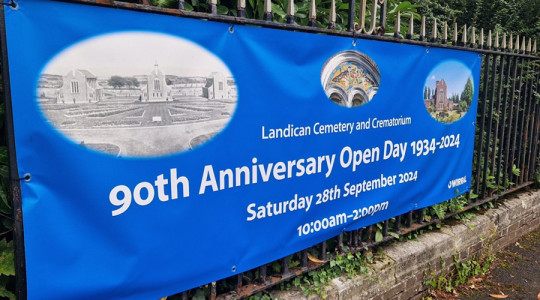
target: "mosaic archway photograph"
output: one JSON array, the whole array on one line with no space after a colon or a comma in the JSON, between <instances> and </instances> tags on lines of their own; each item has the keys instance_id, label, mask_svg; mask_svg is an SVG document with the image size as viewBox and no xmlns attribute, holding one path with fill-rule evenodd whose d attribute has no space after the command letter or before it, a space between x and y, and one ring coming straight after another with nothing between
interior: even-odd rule
<instances>
[{"instance_id":1,"label":"mosaic archway photograph","mask_svg":"<svg viewBox=\"0 0 540 300\"><path fill-rule=\"evenodd\" d=\"M330 58L323 67L321 74L321 82L326 94L331 101L339 105L347 107L355 107L360 106L371 101L379 89L380 81L380 72L374 61L366 55L357 51L348 50L339 53Z\"/></svg>"}]
</instances>

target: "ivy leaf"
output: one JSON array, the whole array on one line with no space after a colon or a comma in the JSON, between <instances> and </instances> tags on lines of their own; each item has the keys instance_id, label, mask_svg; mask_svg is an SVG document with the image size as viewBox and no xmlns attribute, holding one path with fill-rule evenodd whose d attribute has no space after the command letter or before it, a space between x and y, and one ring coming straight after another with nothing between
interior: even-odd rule
<instances>
[{"instance_id":1,"label":"ivy leaf","mask_svg":"<svg viewBox=\"0 0 540 300\"><path fill-rule=\"evenodd\" d=\"M186 2L184 2L184 7L186 11L193 11L194 9L192 5Z\"/></svg>"},{"instance_id":2,"label":"ivy leaf","mask_svg":"<svg viewBox=\"0 0 540 300\"><path fill-rule=\"evenodd\" d=\"M512 173L517 176L521 175L520 174L520 169L515 166L517 165L513 165L512 168Z\"/></svg>"},{"instance_id":3,"label":"ivy leaf","mask_svg":"<svg viewBox=\"0 0 540 300\"><path fill-rule=\"evenodd\" d=\"M400 235L394 232L390 232L390 231L387 233L397 239L399 239L400 236L398 236Z\"/></svg>"},{"instance_id":4,"label":"ivy leaf","mask_svg":"<svg viewBox=\"0 0 540 300\"><path fill-rule=\"evenodd\" d=\"M378 242L382 241L383 239L383 235L381 230L377 230L375 236L375 241Z\"/></svg>"},{"instance_id":5,"label":"ivy leaf","mask_svg":"<svg viewBox=\"0 0 540 300\"><path fill-rule=\"evenodd\" d=\"M5 288L9 282L9 276L0 275L0 298L4 299L5 298L12 300L16 300L16 296L10 291L6 290L6 288Z\"/></svg>"},{"instance_id":6,"label":"ivy leaf","mask_svg":"<svg viewBox=\"0 0 540 300\"><path fill-rule=\"evenodd\" d=\"M217 8L217 13L220 15L224 15L228 14L229 10L226 6L220 5L218 5Z\"/></svg>"},{"instance_id":7,"label":"ivy leaf","mask_svg":"<svg viewBox=\"0 0 540 300\"><path fill-rule=\"evenodd\" d=\"M5 275L15 275L14 252L13 242L8 242L4 239L3 238L0 242L0 274Z\"/></svg>"},{"instance_id":8,"label":"ivy leaf","mask_svg":"<svg viewBox=\"0 0 540 300\"><path fill-rule=\"evenodd\" d=\"M282 18L285 18L286 16L286 14L280 6L274 3L272 3L272 12L276 14Z\"/></svg>"}]
</instances>

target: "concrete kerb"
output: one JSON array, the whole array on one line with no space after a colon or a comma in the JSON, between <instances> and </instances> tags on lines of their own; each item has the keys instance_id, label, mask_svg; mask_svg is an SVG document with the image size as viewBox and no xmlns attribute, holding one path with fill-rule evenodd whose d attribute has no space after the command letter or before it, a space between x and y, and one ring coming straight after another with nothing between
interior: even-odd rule
<instances>
[{"instance_id":1,"label":"concrete kerb","mask_svg":"<svg viewBox=\"0 0 540 300\"><path fill-rule=\"evenodd\" d=\"M416 241L397 242L383 247L381 257L373 264L369 265L370 270L368 274L363 274L350 278L342 276L333 280L326 289L327 299L408 299L412 297L418 298L427 288L423 283L427 272L433 272L438 276L441 271L445 273L452 269L454 256L458 254L458 260L463 261L469 259L491 247L497 251L513 243L522 236L531 232L540 224L540 190L534 190L520 193L499 203L497 208L490 209L471 220L460 221L453 225L444 225L440 230L432 231L420 235ZM270 293L273 299L320 299L319 295L314 294L307 296L297 288L287 291L278 291ZM441 265L441 261L445 261L445 269Z\"/></svg>"}]
</instances>

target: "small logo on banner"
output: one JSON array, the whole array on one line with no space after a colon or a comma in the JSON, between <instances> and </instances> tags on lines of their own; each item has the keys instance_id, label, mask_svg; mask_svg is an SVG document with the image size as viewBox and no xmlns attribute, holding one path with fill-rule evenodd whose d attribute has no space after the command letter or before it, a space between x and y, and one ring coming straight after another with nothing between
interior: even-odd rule
<instances>
[{"instance_id":1,"label":"small logo on banner","mask_svg":"<svg viewBox=\"0 0 540 300\"><path fill-rule=\"evenodd\" d=\"M466 176L462 176L464 177L457 178L449 181L448 186L449 189L465 184L467 181Z\"/></svg>"}]
</instances>

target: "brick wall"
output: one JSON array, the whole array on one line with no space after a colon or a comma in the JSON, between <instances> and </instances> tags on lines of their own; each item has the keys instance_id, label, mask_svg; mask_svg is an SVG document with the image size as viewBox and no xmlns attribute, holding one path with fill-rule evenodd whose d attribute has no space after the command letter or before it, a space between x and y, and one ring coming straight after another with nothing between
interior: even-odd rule
<instances>
[{"instance_id":1,"label":"brick wall","mask_svg":"<svg viewBox=\"0 0 540 300\"><path fill-rule=\"evenodd\" d=\"M423 283L426 271L438 273L442 272L448 272L453 268L454 260L454 255L458 255L460 262L481 254L482 250L492 246L495 252L517 241L522 236L531 232L540 225L540 189L515 195L508 199L499 201L497 207L489 210L468 221L449 221L439 230L429 232L419 236L417 241L398 242L387 246L382 250L383 257L375 263L370 266L370 273L361 275L351 279L345 276L334 279L327 288L327 299L421 299L426 289ZM271 296L276 299L319 299L318 295L305 296L303 292L299 290L274 292ZM442 259L445 263L445 267L442 271Z\"/></svg>"}]
</instances>

